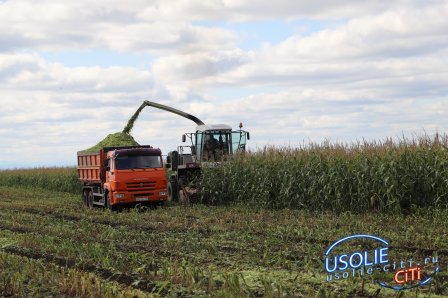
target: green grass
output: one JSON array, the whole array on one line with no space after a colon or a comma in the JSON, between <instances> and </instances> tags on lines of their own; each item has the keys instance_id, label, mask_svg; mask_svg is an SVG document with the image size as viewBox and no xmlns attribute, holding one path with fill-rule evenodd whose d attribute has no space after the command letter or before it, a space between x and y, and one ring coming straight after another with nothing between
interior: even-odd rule
<instances>
[{"instance_id":1,"label":"green grass","mask_svg":"<svg viewBox=\"0 0 448 298\"><path fill-rule=\"evenodd\" d=\"M326 283L323 268L323 252L330 243L340 237L360 232L383 236L395 246L395 253L405 256L418 253L411 247L427 248L444 257L448 244L447 210L422 211L411 216L383 214L361 214L345 213L337 215L331 212L314 212L303 210L253 210L236 206L176 205L140 213L134 210L117 213L97 208L84 208L78 195L35 188L0 187L0 292L15 296L35 296L140 297L153 296L272 297L318 297L364 296L373 295L379 288L368 280L361 294L361 279L338 282ZM418 290L419 297L448 295L448 289L443 282L448 276L445 266L432 286ZM381 289L379 297L396 297L396 292ZM415 297L416 290L404 292L404 297Z\"/></svg>"}]
</instances>

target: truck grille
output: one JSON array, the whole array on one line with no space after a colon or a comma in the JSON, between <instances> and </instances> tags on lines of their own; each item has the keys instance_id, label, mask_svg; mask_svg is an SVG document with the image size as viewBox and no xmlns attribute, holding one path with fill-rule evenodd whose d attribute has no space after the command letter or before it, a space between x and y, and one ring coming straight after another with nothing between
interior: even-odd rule
<instances>
[{"instance_id":1,"label":"truck grille","mask_svg":"<svg viewBox=\"0 0 448 298\"><path fill-rule=\"evenodd\" d=\"M153 193L140 193L138 194L134 194L134 198L141 197L150 197L154 195Z\"/></svg>"},{"instance_id":2,"label":"truck grille","mask_svg":"<svg viewBox=\"0 0 448 298\"><path fill-rule=\"evenodd\" d=\"M156 182L157 181L146 181L144 182L132 182L126 183L126 187L129 192L138 192L155 190Z\"/></svg>"}]
</instances>

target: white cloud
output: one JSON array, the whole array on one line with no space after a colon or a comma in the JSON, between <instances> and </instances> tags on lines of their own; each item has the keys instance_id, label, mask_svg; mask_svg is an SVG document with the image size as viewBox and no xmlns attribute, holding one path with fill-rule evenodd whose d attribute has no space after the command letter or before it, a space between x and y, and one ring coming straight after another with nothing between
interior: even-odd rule
<instances>
[{"instance_id":1,"label":"white cloud","mask_svg":"<svg viewBox=\"0 0 448 298\"><path fill-rule=\"evenodd\" d=\"M154 7L166 4L143 1L129 1L125 5L120 1L78 1L64 2L47 0L39 1L22 1L8 1L0 5L0 32L5 32L0 35L0 51L10 51L25 48L30 48L47 51L78 50L102 48L120 51L135 51L157 53L165 52L190 51L206 48L211 50L234 44L236 36L228 30L217 28L209 28L191 25L188 19L181 14L167 20L160 15L148 18L141 17L141 11L148 7Z\"/></svg>"},{"instance_id":2,"label":"white cloud","mask_svg":"<svg viewBox=\"0 0 448 298\"><path fill-rule=\"evenodd\" d=\"M116 92L125 90L128 92L142 92L149 89L154 84L149 70L144 70L128 67L119 67L113 66L105 68L99 67L75 67L69 68L59 63L51 63L45 60L37 54L0 54L0 82L3 89L40 91L47 90L60 93L75 92L79 93L98 92Z\"/></svg>"},{"instance_id":3,"label":"white cloud","mask_svg":"<svg viewBox=\"0 0 448 298\"><path fill-rule=\"evenodd\" d=\"M79 150L83 148L89 147L98 141L98 136L120 130L124 127L126 120L143 100L150 96L156 96L158 91L154 87L150 73L146 70L122 67L114 67L104 68L96 67L68 68L60 64L47 62L38 55L22 54L0 54L0 64L2 71L0 75L0 102L1 106L0 131L2 138L1 148L6 151L17 152L25 148L30 151L29 158L36 158L42 160L44 155L38 156L31 154L33 148L44 147L49 151L62 147ZM24 158L18 155L8 154L9 158Z\"/></svg>"},{"instance_id":4,"label":"white cloud","mask_svg":"<svg viewBox=\"0 0 448 298\"><path fill-rule=\"evenodd\" d=\"M288 19L301 18L337 19L361 16L375 14L389 8L402 7L420 7L424 5L444 3L440 0L430 1L421 1L397 0L392 2L384 0L376 1L363 2L355 0L339 1L318 0L312 1L280 0L276 1L264 0L248 0L244 1L236 0L211 0L207 1L199 0L164 0L142 8L138 15L140 19L149 20L156 18L160 18L166 20L176 20L180 18L188 20L220 20L244 22L258 20Z\"/></svg>"},{"instance_id":5,"label":"white cloud","mask_svg":"<svg viewBox=\"0 0 448 298\"><path fill-rule=\"evenodd\" d=\"M199 88L203 90L209 86L218 86L223 85L259 87L264 85L288 87L300 85L311 86L318 84L338 85L338 88L364 88L369 89L389 85L387 92L391 92L390 83L397 84L407 88L416 84L427 90L427 82L438 82L438 87L443 89L446 84L439 74L445 72L448 66L447 54L448 24L445 20L448 15L448 3L423 7L409 7L390 9L376 15L359 17L329 29L325 29L308 36L295 35L277 44L266 43L259 51L244 52L237 49L230 49L171 54L160 57L153 63L153 72L155 77L180 89L179 83L189 89Z\"/></svg>"},{"instance_id":6,"label":"white cloud","mask_svg":"<svg viewBox=\"0 0 448 298\"><path fill-rule=\"evenodd\" d=\"M56 163L73 164L75 151L91 146L106 135L120 130L143 99L154 100L192 113L207 123L229 123L235 128L241 120L252 135L251 146L262 146L267 143L295 145L303 140L352 140L357 137L380 138L423 131L448 130L446 123L448 84L448 4L444 1L343 1L251 1L218 0L144 1L35 1L18 0L0 2L0 134L2 141L0 147L12 160L0 160L0 166L22 159L49 165ZM238 45L241 35L221 21L248 22L255 20L292 20L322 20L323 27L305 35L300 31L276 43L265 41L259 49L243 50ZM147 107L133 130L137 141L162 147L164 154L177 147L182 133L195 130L191 121ZM71 67L46 60L42 52L86 50L149 54L154 58L146 70L140 67L118 67L116 61L110 61L110 66ZM244 91L242 96L236 92L223 95L216 91L224 88ZM263 39L264 31L257 34Z\"/></svg>"},{"instance_id":7,"label":"white cloud","mask_svg":"<svg viewBox=\"0 0 448 298\"><path fill-rule=\"evenodd\" d=\"M193 51L206 48L212 50L235 45L237 34L227 29L191 25L194 20L220 20L243 21L303 18L312 19L348 19L354 17L374 15L389 9L397 11L428 6L443 7L443 1L378 1L362 2L355 0L348 0L343 2L326 0L310 1L283 0L277 1L236 1L232 0L220 1L215 0L203 1L196 0L120 1L62 1L45 0L39 1L25 0L5 1L0 4L0 46L0 50L15 50L27 47L42 50L67 50L93 48L103 48L121 51L139 51L160 54L164 51L174 52ZM382 25L387 33L392 25L400 29L400 23L390 19L385 15ZM419 20L426 16L424 12L416 12L413 17ZM443 21L444 11L438 15ZM373 26L379 25L366 20ZM417 28L423 25L413 24ZM423 19L425 24L430 20ZM365 24L359 24L363 29Z\"/></svg>"}]
</instances>

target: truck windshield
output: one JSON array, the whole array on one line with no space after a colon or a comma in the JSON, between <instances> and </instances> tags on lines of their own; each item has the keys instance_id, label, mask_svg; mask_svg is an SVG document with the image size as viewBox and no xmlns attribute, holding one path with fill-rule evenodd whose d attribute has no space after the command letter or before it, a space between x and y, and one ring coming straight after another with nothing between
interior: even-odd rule
<instances>
[{"instance_id":1,"label":"truck windshield","mask_svg":"<svg viewBox=\"0 0 448 298\"><path fill-rule=\"evenodd\" d=\"M140 155L119 155L116 159L116 170L136 169L157 168L162 168L162 162L160 156Z\"/></svg>"}]
</instances>

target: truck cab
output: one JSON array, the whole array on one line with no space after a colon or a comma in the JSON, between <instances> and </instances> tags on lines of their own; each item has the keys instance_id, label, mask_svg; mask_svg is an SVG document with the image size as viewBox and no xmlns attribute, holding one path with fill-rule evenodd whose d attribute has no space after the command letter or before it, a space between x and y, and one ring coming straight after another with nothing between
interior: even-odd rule
<instances>
[{"instance_id":1,"label":"truck cab","mask_svg":"<svg viewBox=\"0 0 448 298\"><path fill-rule=\"evenodd\" d=\"M128 146L126 147L106 147L98 152L92 153L86 153L78 152L78 173L83 186L82 191L84 203L88 206L98 205L114 209L119 206L130 206L138 204L146 205L153 204L161 204L167 200L166 179L166 173L160 149L156 149L149 146Z\"/></svg>"}]
</instances>

